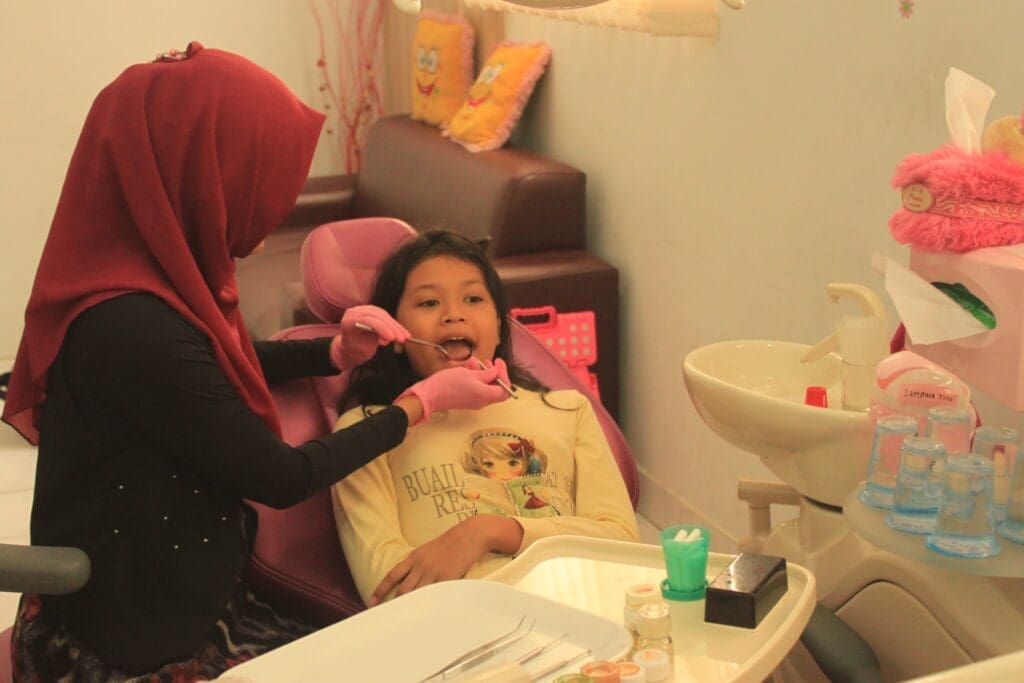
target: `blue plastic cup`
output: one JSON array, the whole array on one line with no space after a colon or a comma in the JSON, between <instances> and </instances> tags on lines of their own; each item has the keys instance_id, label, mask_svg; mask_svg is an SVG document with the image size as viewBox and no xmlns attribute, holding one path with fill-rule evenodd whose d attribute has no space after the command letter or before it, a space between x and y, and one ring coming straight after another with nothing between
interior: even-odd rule
<instances>
[{"instance_id":1,"label":"blue plastic cup","mask_svg":"<svg viewBox=\"0 0 1024 683\"><path fill-rule=\"evenodd\" d=\"M1014 463L1017 459L1019 435L1016 429L1002 426L981 426L976 431L971 452L989 458L993 467L994 481L993 485L994 511L997 524L1005 520Z\"/></svg>"},{"instance_id":2,"label":"blue plastic cup","mask_svg":"<svg viewBox=\"0 0 1024 683\"><path fill-rule=\"evenodd\" d=\"M926 436L937 440L945 446L947 454L970 452L971 439L974 431L974 424L971 420L971 415L967 410L960 408L941 406L928 409Z\"/></svg>"},{"instance_id":3,"label":"blue plastic cup","mask_svg":"<svg viewBox=\"0 0 1024 683\"><path fill-rule=\"evenodd\" d=\"M868 464L867 477L864 490L860 494L860 500L867 505L879 508L890 508L892 504L898 470L900 453L903 442L907 437L916 437L918 429L918 421L914 418L902 415L890 415L879 419L876 425L870 458Z\"/></svg>"},{"instance_id":4,"label":"blue plastic cup","mask_svg":"<svg viewBox=\"0 0 1024 683\"><path fill-rule=\"evenodd\" d=\"M710 532L704 527L692 525L678 525L663 529L661 533L661 542L663 549L667 574L667 578L661 584L662 596L669 600L686 601L704 599L707 585L706 577ZM688 541L675 540L681 530L691 534L695 529L700 531L700 539Z\"/></svg>"},{"instance_id":5,"label":"blue plastic cup","mask_svg":"<svg viewBox=\"0 0 1024 683\"><path fill-rule=\"evenodd\" d=\"M986 457L975 454L948 456L945 463L943 479L944 485L934 531L926 539L926 546L938 552L956 557L983 558L999 554L1000 546L996 537L996 524L993 507L993 466Z\"/></svg>"},{"instance_id":6,"label":"blue plastic cup","mask_svg":"<svg viewBox=\"0 0 1024 683\"><path fill-rule=\"evenodd\" d=\"M1007 498L1007 504L1005 510L1005 519L999 527L1000 535L1016 543L1024 544L1024 453L1018 453L1015 464L1012 469L1012 475Z\"/></svg>"},{"instance_id":7,"label":"blue plastic cup","mask_svg":"<svg viewBox=\"0 0 1024 683\"><path fill-rule=\"evenodd\" d=\"M890 527L902 531L921 534L930 533L934 530L936 518L943 491L943 474L946 449L939 441L926 437L909 437L904 440L901 452L892 506L886 517L886 522Z\"/></svg>"}]
</instances>

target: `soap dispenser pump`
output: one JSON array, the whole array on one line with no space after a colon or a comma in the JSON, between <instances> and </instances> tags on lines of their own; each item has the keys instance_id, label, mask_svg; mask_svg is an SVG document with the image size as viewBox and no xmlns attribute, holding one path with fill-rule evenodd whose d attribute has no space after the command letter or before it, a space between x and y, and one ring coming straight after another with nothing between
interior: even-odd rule
<instances>
[{"instance_id":1,"label":"soap dispenser pump","mask_svg":"<svg viewBox=\"0 0 1024 683\"><path fill-rule=\"evenodd\" d=\"M807 363L816 360L831 352L838 352L842 360L842 405L845 410L868 410L875 381L876 366L886 355L887 314L881 299L868 287L854 283L829 283L826 288L831 301L838 305L843 298L853 299L860 309L858 313L850 314L839 311L836 323L836 331L808 350L802 360Z\"/></svg>"}]
</instances>

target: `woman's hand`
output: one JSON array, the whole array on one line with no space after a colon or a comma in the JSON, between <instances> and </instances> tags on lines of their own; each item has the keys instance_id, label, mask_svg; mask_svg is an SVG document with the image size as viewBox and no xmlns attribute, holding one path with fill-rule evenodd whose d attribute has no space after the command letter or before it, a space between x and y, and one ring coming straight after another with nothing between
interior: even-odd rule
<instances>
[{"instance_id":1,"label":"woman's hand","mask_svg":"<svg viewBox=\"0 0 1024 683\"><path fill-rule=\"evenodd\" d=\"M400 399L412 396L418 398L423 410L423 419L427 418L434 412L452 409L477 409L508 398L508 394L502 387L495 383L498 378L508 382L507 368L503 360L498 359L484 369L478 369L473 361L467 361L465 366L448 368L437 372L415 384L404 392Z\"/></svg>"},{"instance_id":2,"label":"woman's hand","mask_svg":"<svg viewBox=\"0 0 1024 683\"><path fill-rule=\"evenodd\" d=\"M368 603L372 607L386 598L394 588L396 596L405 594L417 588L437 582L462 578L482 558L491 551L513 555L522 543L523 529L514 519L497 515L476 515L461 522L438 537L416 548L404 559L394 566L375 590Z\"/></svg>"},{"instance_id":3,"label":"woman's hand","mask_svg":"<svg viewBox=\"0 0 1024 683\"><path fill-rule=\"evenodd\" d=\"M330 356L332 365L341 372L359 366L373 357L378 347L397 341L405 342L411 334L389 314L381 308L370 305L353 306L346 310L340 322L341 334L334 338L330 346Z\"/></svg>"}]
</instances>

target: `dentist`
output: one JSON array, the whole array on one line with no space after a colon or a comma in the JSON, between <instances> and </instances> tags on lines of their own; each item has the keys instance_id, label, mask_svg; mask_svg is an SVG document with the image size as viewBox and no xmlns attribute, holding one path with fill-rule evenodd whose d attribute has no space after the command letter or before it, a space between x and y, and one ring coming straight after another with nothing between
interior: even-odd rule
<instances>
[{"instance_id":1,"label":"dentist","mask_svg":"<svg viewBox=\"0 0 1024 683\"><path fill-rule=\"evenodd\" d=\"M20 605L12 644L15 675L20 680L116 680L156 674L160 680L203 680L312 630L252 593L241 578L256 530L255 517L245 498L284 508L336 482L399 443L422 414L420 399L412 396L350 428L293 448L283 442L266 382L343 371L370 359L379 345L406 339L409 333L379 308L357 307L345 313L339 338L296 342L251 342L239 313L234 259L251 254L292 207L305 180L323 120L274 76L241 57L192 43L184 52L173 51L126 70L99 94L86 120L70 165L33 286L3 418L39 448L31 530L33 544L75 546L87 552L93 570L84 589L69 596L24 595ZM426 379L421 393L436 409L481 407L507 396L494 382L499 368L476 371L459 367Z\"/></svg>"}]
</instances>

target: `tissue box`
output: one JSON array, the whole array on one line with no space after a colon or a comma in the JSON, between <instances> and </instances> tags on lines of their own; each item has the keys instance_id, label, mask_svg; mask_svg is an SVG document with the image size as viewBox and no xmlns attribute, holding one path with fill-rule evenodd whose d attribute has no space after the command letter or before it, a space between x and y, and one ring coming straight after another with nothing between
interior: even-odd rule
<instances>
[{"instance_id":1,"label":"tissue box","mask_svg":"<svg viewBox=\"0 0 1024 683\"><path fill-rule=\"evenodd\" d=\"M706 592L705 622L750 628L755 628L776 603L784 596L788 588L788 582L785 558L747 553L741 553L709 585Z\"/></svg>"},{"instance_id":2,"label":"tissue box","mask_svg":"<svg viewBox=\"0 0 1024 683\"><path fill-rule=\"evenodd\" d=\"M996 324L990 331L964 338L931 344L915 344L910 338L908 348L952 372L965 381L1015 410L1024 410L1024 278L1024 252L1018 247L993 247L957 254L949 252L933 253L911 248L910 269L931 283L939 282L963 286L984 303L993 313Z\"/></svg>"}]
</instances>

